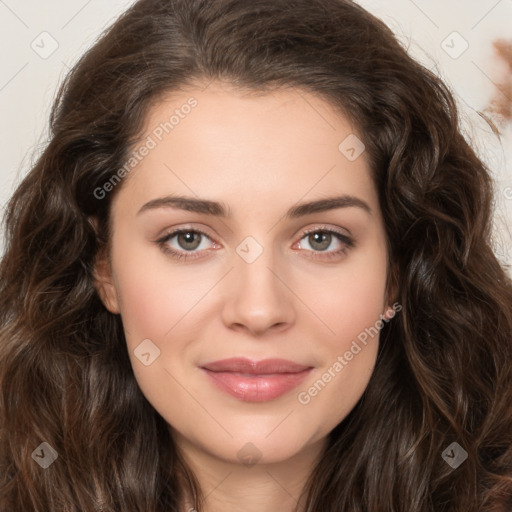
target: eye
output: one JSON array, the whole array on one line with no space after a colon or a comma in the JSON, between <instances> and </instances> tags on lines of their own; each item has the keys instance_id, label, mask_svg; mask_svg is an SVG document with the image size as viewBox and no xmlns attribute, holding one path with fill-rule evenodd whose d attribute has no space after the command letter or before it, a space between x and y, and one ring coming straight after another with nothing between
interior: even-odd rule
<instances>
[{"instance_id":1,"label":"eye","mask_svg":"<svg viewBox=\"0 0 512 512\"><path fill-rule=\"evenodd\" d=\"M323 228L307 231L299 241L299 249L305 249L313 253L313 257L327 258L338 257L342 254L346 253L350 248L354 246L354 241L349 237L337 231Z\"/></svg>"},{"instance_id":2,"label":"eye","mask_svg":"<svg viewBox=\"0 0 512 512\"><path fill-rule=\"evenodd\" d=\"M216 249L222 247L212 240L209 235L202 231L197 229L187 228L182 228L170 232L156 241L163 252L178 260L188 260L202 257L201 253L210 249ZM353 240L348 236L333 229L321 228L306 231L296 245L300 249L304 249L311 254L311 257L324 259L337 258L346 253L349 249L355 245Z\"/></svg>"},{"instance_id":3,"label":"eye","mask_svg":"<svg viewBox=\"0 0 512 512\"><path fill-rule=\"evenodd\" d=\"M163 251L178 259L188 259L198 257L200 252L209 249L212 244L215 248L219 246L205 233L196 229L185 229L187 228L173 231L160 238L157 243Z\"/></svg>"}]
</instances>

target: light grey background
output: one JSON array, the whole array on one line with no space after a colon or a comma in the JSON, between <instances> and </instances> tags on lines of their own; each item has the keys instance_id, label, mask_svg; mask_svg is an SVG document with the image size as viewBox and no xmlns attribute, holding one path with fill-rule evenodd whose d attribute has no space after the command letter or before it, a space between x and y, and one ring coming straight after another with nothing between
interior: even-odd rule
<instances>
[{"instance_id":1,"label":"light grey background","mask_svg":"<svg viewBox=\"0 0 512 512\"><path fill-rule=\"evenodd\" d=\"M503 125L501 143L478 112L486 109L494 96L499 95L511 102L500 84L506 68L494 55L492 41L500 37L511 40L512 0L357 0L360 4L385 21L408 48L412 55L443 78L454 92L460 107L465 134L493 171L496 184L495 237L497 254L503 263L512 265L512 125ZM0 212L14 189L46 143L49 112L59 84L69 68L115 18L131 4L133 0L47 0L43 3L35 0L0 0L0 34L1 56L0 79L0 139L1 143L0 178Z\"/></svg>"}]
</instances>

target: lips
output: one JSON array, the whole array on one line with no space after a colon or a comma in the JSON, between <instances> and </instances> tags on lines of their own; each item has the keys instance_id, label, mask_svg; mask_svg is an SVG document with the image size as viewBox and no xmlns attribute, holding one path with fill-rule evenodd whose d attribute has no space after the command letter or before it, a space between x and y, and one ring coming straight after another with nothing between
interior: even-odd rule
<instances>
[{"instance_id":1,"label":"lips","mask_svg":"<svg viewBox=\"0 0 512 512\"><path fill-rule=\"evenodd\" d=\"M203 368L216 372L234 372L258 375L265 374L288 373L297 373L305 370L311 367L302 365L283 359L269 359L258 361L254 361L244 358L232 358L204 364Z\"/></svg>"},{"instance_id":2,"label":"lips","mask_svg":"<svg viewBox=\"0 0 512 512\"><path fill-rule=\"evenodd\" d=\"M303 365L284 359L269 359L258 361L242 358L231 358L203 364L201 368L217 388L241 400L251 402L264 402L280 397L298 386L311 372L312 367Z\"/></svg>"}]
</instances>

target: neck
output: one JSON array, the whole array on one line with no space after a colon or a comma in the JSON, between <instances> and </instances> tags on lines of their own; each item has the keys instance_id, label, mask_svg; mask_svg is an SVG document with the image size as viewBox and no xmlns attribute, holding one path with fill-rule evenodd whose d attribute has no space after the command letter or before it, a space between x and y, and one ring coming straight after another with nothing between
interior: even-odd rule
<instances>
[{"instance_id":1,"label":"neck","mask_svg":"<svg viewBox=\"0 0 512 512\"><path fill-rule=\"evenodd\" d=\"M282 512L303 512L305 497L303 493L309 476L322 453L325 445L325 439L305 447L302 451L287 460L268 463L243 464L239 461L225 460L203 451L184 440L175 437L184 460L197 478L204 500L201 506L200 512L260 512L275 510ZM182 508L183 512L197 512L193 507L189 499Z\"/></svg>"}]
</instances>

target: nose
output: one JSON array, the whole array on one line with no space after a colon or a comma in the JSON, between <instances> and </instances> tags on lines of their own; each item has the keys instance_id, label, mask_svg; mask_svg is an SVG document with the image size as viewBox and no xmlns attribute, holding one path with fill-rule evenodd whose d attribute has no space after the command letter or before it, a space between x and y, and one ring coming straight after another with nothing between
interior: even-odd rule
<instances>
[{"instance_id":1,"label":"nose","mask_svg":"<svg viewBox=\"0 0 512 512\"><path fill-rule=\"evenodd\" d=\"M226 295L222 313L222 320L228 328L249 333L254 336L261 336L268 331L280 332L290 327L295 319L295 310L293 302L293 294L290 290L290 286L286 282L286 275L281 275L275 264L270 250L264 250L258 259L249 264L235 253L234 258L235 269L230 273L225 291Z\"/></svg>"}]
</instances>

